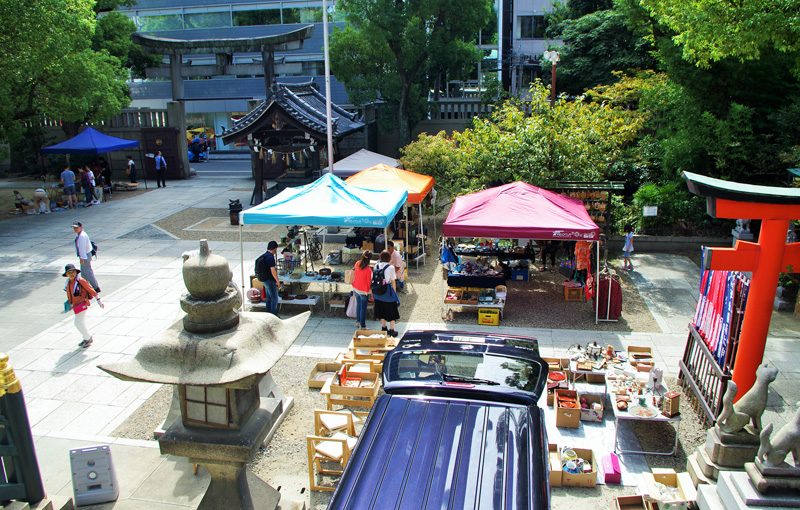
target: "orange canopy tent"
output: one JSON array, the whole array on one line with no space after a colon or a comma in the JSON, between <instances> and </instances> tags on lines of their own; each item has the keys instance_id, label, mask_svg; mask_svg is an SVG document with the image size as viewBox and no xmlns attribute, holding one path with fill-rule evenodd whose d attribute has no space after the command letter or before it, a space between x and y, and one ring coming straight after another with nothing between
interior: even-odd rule
<instances>
[{"instance_id":1,"label":"orange canopy tent","mask_svg":"<svg viewBox=\"0 0 800 510\"><path fill-rule=\"evenodd\" d=\"M383 190L391 190L404 189L408 191L407 204L420 204L434 186L434 177L416 173L382 164L378 164L350 176L345 180L348 184L368 189Z\"/></svg>"},{"instance_id":2,"label":"orange canopy tent","mask_svg":"<svg viewBox=\"0 0 800 510\"><path fill-rule=\"evenodd\" d=\"M367 189L380 190L407 190L408 196L405 207L419 204L420 227L422 225L422 202L429 193L433 192L431 200L435 200L434 179L433 177L397 168L384 164L377 164L351 176L346 179L347 184ZM418 264L419 258L425 255L425 246L423 241L420 252L416 258ZM406 257L408 254L408 229L406 229Z\"/></svg>"}]
</instances>

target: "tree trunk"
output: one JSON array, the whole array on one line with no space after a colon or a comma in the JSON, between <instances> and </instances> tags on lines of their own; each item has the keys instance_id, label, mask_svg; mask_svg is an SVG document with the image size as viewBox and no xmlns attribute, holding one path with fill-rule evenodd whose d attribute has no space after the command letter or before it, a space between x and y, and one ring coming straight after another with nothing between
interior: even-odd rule
<instances>
[{"instance_id":1,"label":"tree trunk","mask_svg":"<svg viewBox=\"0 0 800 510\"><path fill-rule=\"evenodd\" d=\"M398 107L398 127L399 139L401 147L407 145L411 140L411 132L409 122L410 115L409 108L409 100L411 84L407 82L407 80L401 78L401 90Z\"/></svg>"}]
</instances>

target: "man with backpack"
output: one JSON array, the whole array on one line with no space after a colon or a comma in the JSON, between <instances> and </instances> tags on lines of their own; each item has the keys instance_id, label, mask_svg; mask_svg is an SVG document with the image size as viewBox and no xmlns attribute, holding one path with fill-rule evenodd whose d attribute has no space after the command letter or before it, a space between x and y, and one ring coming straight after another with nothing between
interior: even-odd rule
<instances>
[{"instance_id":1,"label":"man with backpack","mask_svg":"<svg viewBox=\"0 0 800 510\"><path fill-rule=\"evenodd\" d=\"M80 268L83 278L91 284L96 293L102 292L93 271L90 258L94 255L96 248L83 228L81 221L73 221L72 228L76 235L75 241L76 252L80 261Z\"/></svg>"},{"instance_id":2,"label":"man with backpack","mask_svg":"<svg viewBox=\"0 0 800 510\"><path fill-rule=\"evenodd\" d=\"M399 298L397 293L395 268L391 263L391 257L388 251L386 249L380 253L379 262L374 266L371 287L375 303L375 319L381 321L382 331L386 331L389 336L395 337L399 336L394 326L399 318Z\"/></svg>"},{"instance_id":3,"label":"man with backpack","mask_svg":"<svg viewBox=\"0 0 800 510\"><path fill-rule=\"evenodd\" d=\"M257 258L255 264L256 277L261 281L264 286L266 297L266 307L267 311L277 316L278 302L278 292L282 285L279 279L277 272L276 255L278 244L275 240L268 242L267 251Z\"/></svg>"}]
</instances>

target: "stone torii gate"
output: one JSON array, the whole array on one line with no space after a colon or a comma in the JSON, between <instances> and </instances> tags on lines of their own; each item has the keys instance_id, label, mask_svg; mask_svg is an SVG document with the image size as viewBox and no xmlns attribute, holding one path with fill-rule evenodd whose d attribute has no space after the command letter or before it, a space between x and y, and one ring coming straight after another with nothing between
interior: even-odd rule
<instances>
[{"instance_id":1,"label":"stone torii gate","mask_svg":"<svg viewBox=\"0 0 800 510\"><path fill-rule=\"evenodd\" d=\"M733 248L706 248L705 269L719 270L750 271L752 275L733 372L733 380L738 386L737 398L743 396L755 382L757 368L762 361L768 333L779 274L783 272L793 272L792 268L800 268L800 243L785 243L790 220L800 219L800 189L764 186L730 182L691 173L683 172L691 193L707 198L707 213L714 218L745 219L761 219L761 228L757 243L738 240Z\"/></svg>"}]
</instances>

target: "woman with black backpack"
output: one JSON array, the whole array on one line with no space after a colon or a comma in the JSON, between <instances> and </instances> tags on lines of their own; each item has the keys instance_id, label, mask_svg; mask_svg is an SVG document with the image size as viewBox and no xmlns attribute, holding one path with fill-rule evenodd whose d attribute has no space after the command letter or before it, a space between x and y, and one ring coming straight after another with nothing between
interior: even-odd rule
<instances>
[{"instance_id":1,"label":"woman with black backpack","mask_svg":"<svg viewBox=\"0 0 800 510\"><path fill-rule=\"evenodd\" d=\"M373 270L373 275L371 287L375 303L375 319L381 321L382 331L388 331L388 336L397 337L398 335L395 329L396 321L400 318L398 309L399 305L399 299L396 289L396 275L394 267L390 263L391 257L388 251L384 250L380 254L378 262Z\"/></svg>"}]
</instances>

